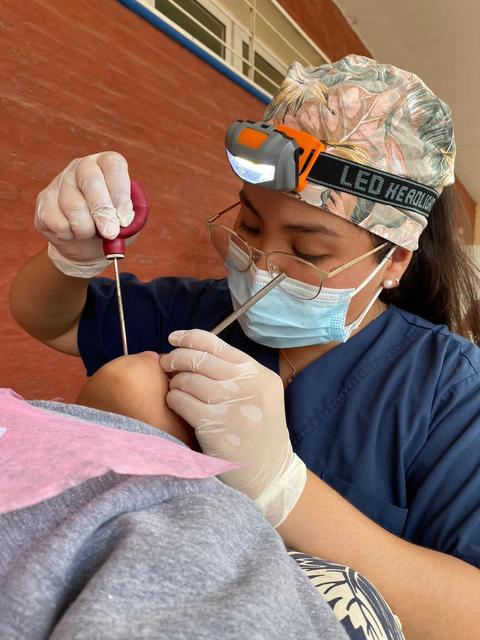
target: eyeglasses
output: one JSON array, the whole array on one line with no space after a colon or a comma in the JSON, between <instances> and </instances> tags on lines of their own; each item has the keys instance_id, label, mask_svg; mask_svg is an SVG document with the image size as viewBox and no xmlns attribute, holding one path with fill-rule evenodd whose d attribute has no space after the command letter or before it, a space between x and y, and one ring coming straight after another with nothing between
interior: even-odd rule
<instances>
[{"instance_id":1,"label":"eyeglasses","mask_svg":"<svg viewBox=\"0 0 480 640\"><path fill-rule=\"evenodd\" d=\"M322 270L307 260L289 253L281 251L265 252L256 248L251 245L232 229L216 222L223 215L238 208L237 215L243 203L237 202L207 219L206 224L212 243L227 267L240 272L246 272L252 265L257 263L261 256L265 256L267 270L272 278L281 273L285 273L290 282L287 291L291 295L302 299L309 300L316 298L320 292L324 281L354 265L385 247L388 243L386 242L362 255L328 272ZM277 286L284 289L285 280Z\"/></svg>"}]
</instances>

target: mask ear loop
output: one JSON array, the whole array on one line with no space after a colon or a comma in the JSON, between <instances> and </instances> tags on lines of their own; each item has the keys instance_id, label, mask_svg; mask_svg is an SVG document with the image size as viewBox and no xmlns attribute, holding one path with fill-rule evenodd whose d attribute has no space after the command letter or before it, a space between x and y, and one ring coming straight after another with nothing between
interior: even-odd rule
<instances>
[{"instance_id":1,"label":"mask ear loop","mask_svg":"<svg viewBox=\"0 0 480 640\"><path fill-rule=\"evenodd\" d=\"M379 287L371 300L367 306L357 319L349 325L345 327L347 332L347 336L350 336L351 332L357 328L362 322L383 290L383 286L379 286ZM392 247L384 258L368 277L356 288L353 295L355 295L365 287L375 276L380 270L384 264L393 254L397 247Z\"/></svg>"}]
</instances>

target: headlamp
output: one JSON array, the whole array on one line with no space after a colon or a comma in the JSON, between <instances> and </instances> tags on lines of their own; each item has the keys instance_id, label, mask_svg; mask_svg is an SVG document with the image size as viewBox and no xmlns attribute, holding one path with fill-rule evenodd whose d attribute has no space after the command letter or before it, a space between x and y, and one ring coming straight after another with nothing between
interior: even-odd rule
<instances>
[{"instance_id":1,"label":"headlamp","mask_svg":"<svg viewBox=\"0 0 480 640\"><path fill-rule=\"evenodd\" d=\"M402 176L391 174L371 166L360 164L342 157L325 152L326 145L310 134L281 124L271 125L265 122L256 122L248 120L238 120L228 128L225 141L228 160L235 174L244 181L275 190L301 192L308 182L317 185L354 195L358 197L413 212L428 217L439 196L435 189Z\"/></svg>"},{"instance_id":2,"label":"headlamp","mask_svg":"<svg viewBox=\"0 0 480 640\"><path fill-rule=\"evenodd\" d=\"M304 188L308 174L319 154L325 149L325 145L310 134L282 125L273 126L264 122L256 122L248 120L238 120L229 127L226 134L226 149L228 159L233 170L240 179L272 189L286 191L300 191Z\"/></svg>"}]
</instances>

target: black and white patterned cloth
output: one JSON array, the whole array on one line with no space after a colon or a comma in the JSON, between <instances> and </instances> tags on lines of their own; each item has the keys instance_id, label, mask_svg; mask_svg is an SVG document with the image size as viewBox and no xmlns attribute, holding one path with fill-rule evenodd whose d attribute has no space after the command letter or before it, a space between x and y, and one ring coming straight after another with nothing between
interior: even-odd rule
<instances>
[{"instance_id":1,"label":"black and white patterned cloth","mask_svg":"<svg viewBox=\"0 0 480 640\"><path fill-rule=\"evenodd\" d=\"M399 618L392 611L380 593L364 576L344 565L333 563L294 551L289 551L289 555L295 560L323 598L329 605L349 636L353 640L405 640Z\"/></svg>"}]
</instances>

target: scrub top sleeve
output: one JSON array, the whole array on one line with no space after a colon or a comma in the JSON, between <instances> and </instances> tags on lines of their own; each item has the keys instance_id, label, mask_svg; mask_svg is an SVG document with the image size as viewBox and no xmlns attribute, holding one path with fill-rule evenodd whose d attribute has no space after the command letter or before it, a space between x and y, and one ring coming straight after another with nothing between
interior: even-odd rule
<instances>
[{"instance_id":1,"label":"scrub top sleeve","mask_svg":"<svg viewBox=\"0 0 480 640\"><path fill-rule=\"evenodd\" d=\"M402 537L413 542L457 557L480 568L480 383L479 374L475 373L452 388L443 396L433 418L427 441L408 469L407 484L409 495L409 510Z\"/></svg>"},{"instance_id":2,"label":"scrub top sleeve","mask_svg":"<svg viewBox=\"0 0 480 640\"><path fill-rule=\"evenodd\" d=\"M129 354L150 350L161 353L170 351L172 347L168 342L168 335L176 329L203 328L213 328L216 314L210 312L212 308L218 309L221 317L225 317L221 302L228 291L227 285L221 286L222 281L167 277L144 283L131 274L123 273L121 277L122 295ZM80 320L78 334L78 347L89 376L106 363L115 358L123 355L117 304L115 284L113 280L105 278L94 278L89 284L86 303Z\"/></svg>"}]
</instances>

